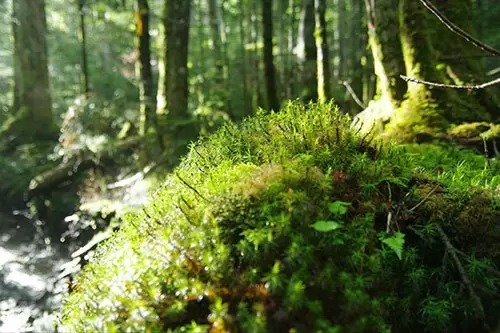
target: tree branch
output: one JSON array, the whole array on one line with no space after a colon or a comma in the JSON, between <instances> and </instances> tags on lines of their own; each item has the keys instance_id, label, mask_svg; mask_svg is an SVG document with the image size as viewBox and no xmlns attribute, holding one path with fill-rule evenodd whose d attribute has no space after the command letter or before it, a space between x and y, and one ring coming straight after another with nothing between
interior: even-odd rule
<instances>
[{"instance_id":1,"label":"tree branch","mask_svg":"<svg viewBox=\"0 0 500 333\"><path fill-rule=\"evenodd\" d=\"M474 290L470 281L458 257L456 248L452 244L448 237L440 225L436 223L436 228L445 246L447 252L450 256L456 267L461 278L469 293L470 298L473 302L477 312L477 314L481 319L485 319L484 309L482 305L481 300Z\"/></svg>"},{"instance_id":2,"label":"tree branch","mask_svg":"<svg viewBox=\"0 0 500 333\"><path fill-rule=\"evenodd\" d=\"M364 109L366 108L366 106L359 98L349 83L350 82L344 81L340 82L344 85L351 96L358 106L359 106Z\"/></svg>"},{"instance_id":3,"label":"tree branch","mask_svg":"<svg viewBox=\"0 0 500 333\"><path fill-rule=\"evenodd\" d=\"M500 56L500 51L497 50L487 45L476 39L464 31L452 22L445 16L431 3L427 0L419 0L422 4L444 24L447 28L453 32L466 40L470 43L484 51L496 56Z\"/></svg>"},{"instance_id":4,"label":"tree branch","mask_svg":"<svg viewBox=\"0 0 500 333\"><path fill-rule=\"evenodd\" d=\"M500 78L481 84L477 85L454 85L438 83L420 80L415 78L408 77L404 75L400 75L401 78L407 82L413 82L419 84L423 84L435 87L446 88L460 89L475 90L483 89L500 83Z\"/></svg>"}]
</instances>

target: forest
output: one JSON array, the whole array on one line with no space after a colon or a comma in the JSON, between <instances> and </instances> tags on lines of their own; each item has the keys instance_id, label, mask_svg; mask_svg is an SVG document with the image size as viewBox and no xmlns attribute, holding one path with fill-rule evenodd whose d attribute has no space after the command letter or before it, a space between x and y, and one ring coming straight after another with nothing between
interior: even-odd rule
<instances>
[{"instance_id":1,"label":"forest","mask_svg":"<svg viewBox=\"0 0 500 333\"><path fill-rule=\"evenodd\" d=\"M353 332L500 332L500 4L493 0L0 0L0 332Z\"/></svg>"}]
</instances>

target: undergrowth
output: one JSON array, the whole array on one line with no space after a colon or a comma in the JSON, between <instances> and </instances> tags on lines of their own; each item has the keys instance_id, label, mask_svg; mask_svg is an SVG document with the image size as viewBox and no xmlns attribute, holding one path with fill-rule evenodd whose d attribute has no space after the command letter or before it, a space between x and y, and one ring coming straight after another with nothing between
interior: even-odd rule
<instances>
[{"instance_id":1,"label":"undergrowth","mask_svg":"<svg viewBox=\"0 0 500 333\"><path fill-rule=\"evenodd\" d=\"M32 144L22 145L18 147L13 151L9 152L0 152L0 203L4 208L13 207L19 208L24 206L24 202L26 198L26 192L29 186L31 179L54 166L55 162L47 160L47 155L51 152L52 146L50 143L43 143L39 144Z\"/></svg>"},{"instance_id":2,"label":"undergrowth","mask_svg":"<svg viewBox=\"0 0 500 333\"><path fill-rule=\"evenodd\" d=\"M194 144L180 165L155 192L151 203L139 213L127 216L120 230L98 250L98 254L85 268L65 302L59 329L70 332L121 331L176 332L453 332L488 331L498 318L499 304L499 180L495 173L499 163L471 154L433 145L384 147L368 135L363 137L349 129L350 119L340 114L332 104L304 104L289 103L280 113L267 114L263 112L236 125L227 124L214 134Z\"/></svg>"}]
</instances>

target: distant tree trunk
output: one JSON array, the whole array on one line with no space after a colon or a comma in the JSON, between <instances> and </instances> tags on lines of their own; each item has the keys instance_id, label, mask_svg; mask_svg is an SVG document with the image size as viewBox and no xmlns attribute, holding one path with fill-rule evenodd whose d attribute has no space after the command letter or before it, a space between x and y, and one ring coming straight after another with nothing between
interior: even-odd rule
<instances>
[{"instance_id":1,"label":"distant tree trunk","mask_svg":"<svg viewBox=\"0 0 500 333\"><path fill-rule=\"evenodd\" d=\"M238 23L239 23L240 46L241 54L241 65L243 85L244 113L245 117L251 113L251 107L249 99L248 88L247 60L247 57L245 47L246 42L245 36L244 23L245 13L243 0L239 0L238 4L239 6L240 14Z\"/></svg>"},{"instance_id":2,"label":"distant tree trunk","mask_svg":"<svg viewBox=\"0 0 500 333\"><path fill-rule=\"evenodd\" d=\"M337 80L346 80L348 73L348 64L349 60L348 55L350 47L348 44L349 39L348 30L348 18L346 4L345 0L337 0L337 25L336 25L338 37L338 60L339 58L338 67L338 75ZM352 0L351 1L351 6L350 10L352 10ZM357 27L359 30L359 26Z\"/></svg>"},{"instance_id":3,"label":"distant tree trunk","mask_svg":"<svg viewBox=\"0 0 500 333\"><path fill-rule=\"evenodd\" d=\"M188 45L190 22L190 18L191 0L167 0L164 5L164 9L162 23L162 41L164 45L159 66L160 78L159 78L157 114L159 124L164 136L171 136L181 145L186 141L191 139L195 133L193 133L191 117L188 111L188 69L187 65L188 57Z\"/></svg>"},{"instance_id":4,"label":"distant tree trunk","mask_svg":"<svg viewBox=\"0 0 500 333\"><path fill-rule=\"evenodd\" d=\"M150 16L150 12L148 0L137 0L136 5L136 28L138 57L136 63L136 74L139 86L140 110L140 124L139 131L140 135L145 135L149 127L154 126L156 117L155 113L154 94L153 77L151 63L150 38L149 28Z\"/></svg>"},{"instance_id":5,"label":"distant tree trunk","mask_svg":"<svg viewBox=\"0 0 500 333\"><path fill-rule=\"evenodd\" d=\"M293 51L296 44L296 36L295 32L296 18L296 7L295 0L289 0L289 13L288 48L288 53L286 59L286 69L287 82L285 86L286 90L286 94L287 98L291 98L295 95L296 85L296 61L295 56Z\"/></svg>"},{"instance_id":6,"label":"distant tree trunk","mask_svg":"<svg viewBox=\"0 0 500 333\"><path fill-rule=\"evenodd\" d=\"M326 102L331 96L331 74L329 53L327 39L327 33L325 16L326 2L325 0L314 0L315 8L315 37L317 53L317 84L318 100L321 102Z\"/></svg>"},{"instance_id":7,"label":"distant tree trunk","mask_svg":"<svg viewBox=\"0 0 500 333\"><path fill-rule=\"evenodd\" d=\"M273 0L262 0L263 33L264 48L263 53L263 58L265 69L265 80L267 96L268 107L273 110L278 111L280 104L277 94L276 79L276 72L274 63L273 48L273 20L272 16Z\"/></svg>"},{"instance_id":8,"label":"distant tree trunk","mask_svg":"<svg viewBox=\"0 0 500 333\"><path fill-rule=\"evenodd\" d=\"M277 4L278 13L282 13L282 15L278 21L279 26L278 33L278 43L279 57L277 69L279 80L279 99L283 101L286 97L286 92L287 78L286 74L289 70L287 67L288 64L286 60L286 55L290 52L287 49L287 32L286 34L287 17L286 13L287 13L288 0L278 0L278 6Z\"/></svg>"},{"instance_id":9,"label":"distant tree trunk","mask_svg":"<svg viewBox=\"0 0 500 333\"><path fill-rule=\"evenodd\" d=\"M317 95L317 50L314 35L315 27L315 23L314 0L304 0L299 27L297 46L297 56L300 64L299 65L302 78L302 90L300 97L304 100L316 100L318 96Z\"/></svg>"},{"instance_id":10,"label":"distant tree trunk","mask_svg":"<svg viewBox=\"0 0 500 333\"><path fill-rule=\"evenodd\" d=\"M363 75L367 68L366 53L367 40L366 39L366 34L359 33L359 28L363 26L365 16L366 18L362 0L355 0L352 9L350 12L350 27L349 32L352 51L352 59L349 78L351 79L351 85L354 91L365 103L369 100L363 100ZM359 106L353 106L352 110L359 111ZM349 100L353 100L351 96Z\"/></svg>"},{"instance_id":11,"label":"distant tree trunk","mask_svg":"<svg viewBox=\"0 0 500 333\"><path fill-rule=\"evenodd\" d=\"M57 135L57 131L52 114L49 84L48 64L46 38L46 27L45 4L43 0L14 0L13 5L14 66L14 101L10 117L3 125L0 130L0 135L12 146L26 142L42 139L54 139Z\"/></svg>"},{"instance_id":12,"label":"distant tree trunk","mask_svg":"<svg viewBox=\"0 0 500 333\"><path fill-rule=\"evenodd\" d=\"M264 100L262 88L263 82L261 73L262 63L261 58L259 55L260 49L259 45L261 41L260 36L261 38L260 29L261 25L259 21L259 15L255 14L258 12L260 1L253 1L250 8L252 14L250 15L251 37L250 42L252 46L249 56L249 61L253 70L250 74L249 78L251 83L252 95L251 104L253 109L264 104Z\"/></svg>"},{"instance_id":13,"label":"distant tree trunk","mask_svg":"<svg viewBox=\"0 0 500 333\"><path fill-rule=\"evenodd\" d=\"M87 43L86 38L85 15L85 0L78 0L79 24L79 37L81 48L81 71L80 76L81 88L81 92L86 98L89 93L89 83L88 62L87 49L86 45Z\"/></svg>"},{"instance_id":14,"label":"distant tree trunk","mask_svg":"<svg viewBox=\"0 0 500 333\"><path fill-rule=\"evenodd\" d=\"M215 90L212 92L215 104L217 109L227 109L227 92L226 88L227 66L225 59L225 52L224 45L225 37L220 10L220 4L219 0L208 0L209 18L211 34L210 36L211 48L214 55L214 65L216 72L214 77L215 79Z\"/></svg>"}]
</instances>

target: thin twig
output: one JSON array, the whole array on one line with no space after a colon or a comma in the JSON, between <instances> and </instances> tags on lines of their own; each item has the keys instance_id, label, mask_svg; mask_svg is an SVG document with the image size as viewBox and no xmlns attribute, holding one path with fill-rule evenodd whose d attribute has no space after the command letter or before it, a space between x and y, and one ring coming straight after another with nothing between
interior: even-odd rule
<instances>
[{"instance_id":1,"label":"thin twig","mask_svg":"<svg viewBox=\"0 0 500 333\"><path fill-rule=\"evenodd\" d=\"M454 85L438 83L427 81L421 80L414 78L408 77L404 75L400 75L401 78L407 82L413 82L419 84L423 84L435 87L446 88L460 89L475 90L483 89L500 83L500 78L478 85Z\"/></svg>"},{"instance_id":2,"label":"thin twig","mask_svg":"<svg viewBox=\"0 0 500 333\"><path fill-rule=\"evenodd\" d=\"M425 202L439 186L439 184L438 184L423 198L420 202L410 209L409 208L409 212L411 212L413 211Z\"/></svg>"},{"instance_id":3,"label":"thin twig","mask_svg":"<svg viewBox=\"0 0 500 333\"><path fill-rule=\"evenodd\" d=\"M484 309L482 305L481 300L477 294L476 294L468 277L459 259L455 248L442 228L439 224L436 224L436 228L441 237L442 240L445 245L446 249L454 263L459 273L461 278L467 289L471 298L474 303L480 317L481 318L485 318Z\"/></svg>"},{"instance_id":4,"label":"thin twig","mask_svg":"<svg viewBox=\"0 0 500 333\"><path fill-rule=\"evenodd\" d=\"M358 106L359 106L364 109L366 108L366 106L359 98L355 92L352 88L350 84L346 81L342 81L342 83L346 88L349 93Z\"/></svg>"},{"instance_id":5,"label":"thin twig","mask_svg":"<svg viewBox=\"0 0 500 333\"><path fill-rule=\"evenodd\" d=\"M179 180L196 194L201 198L204 200L208 201L200 192L186 181L177 173L175 174Z\"/></svg>"},{"instance_id":6,"label":"thin twig","mask_svg":"<svg viewBox=\"0 0 500 333\"><path fill-rule=\"evenodd\" d=\"M500 56L500 52L492 47L485 44L471 36L456 25L452 22L444 15L431 3L427 0L419 0L422 4L444 24L447 28L453 32L466 40L470 43L486 52L487 52L496 56Z\"/></svg>"},{"instance_id":7,"label":"thin twig","mask_svg":"<svg viewBox=\"0 0 500 333\"><path fill-rule=\"evenodd\" d=\"M439 56L439 60L456 60L467 59L480 58L484 58L497 57L496 55L486 54L466 54L464 55L458 54L456 55L445 55Z\"/></svg>"}]
</instances>

